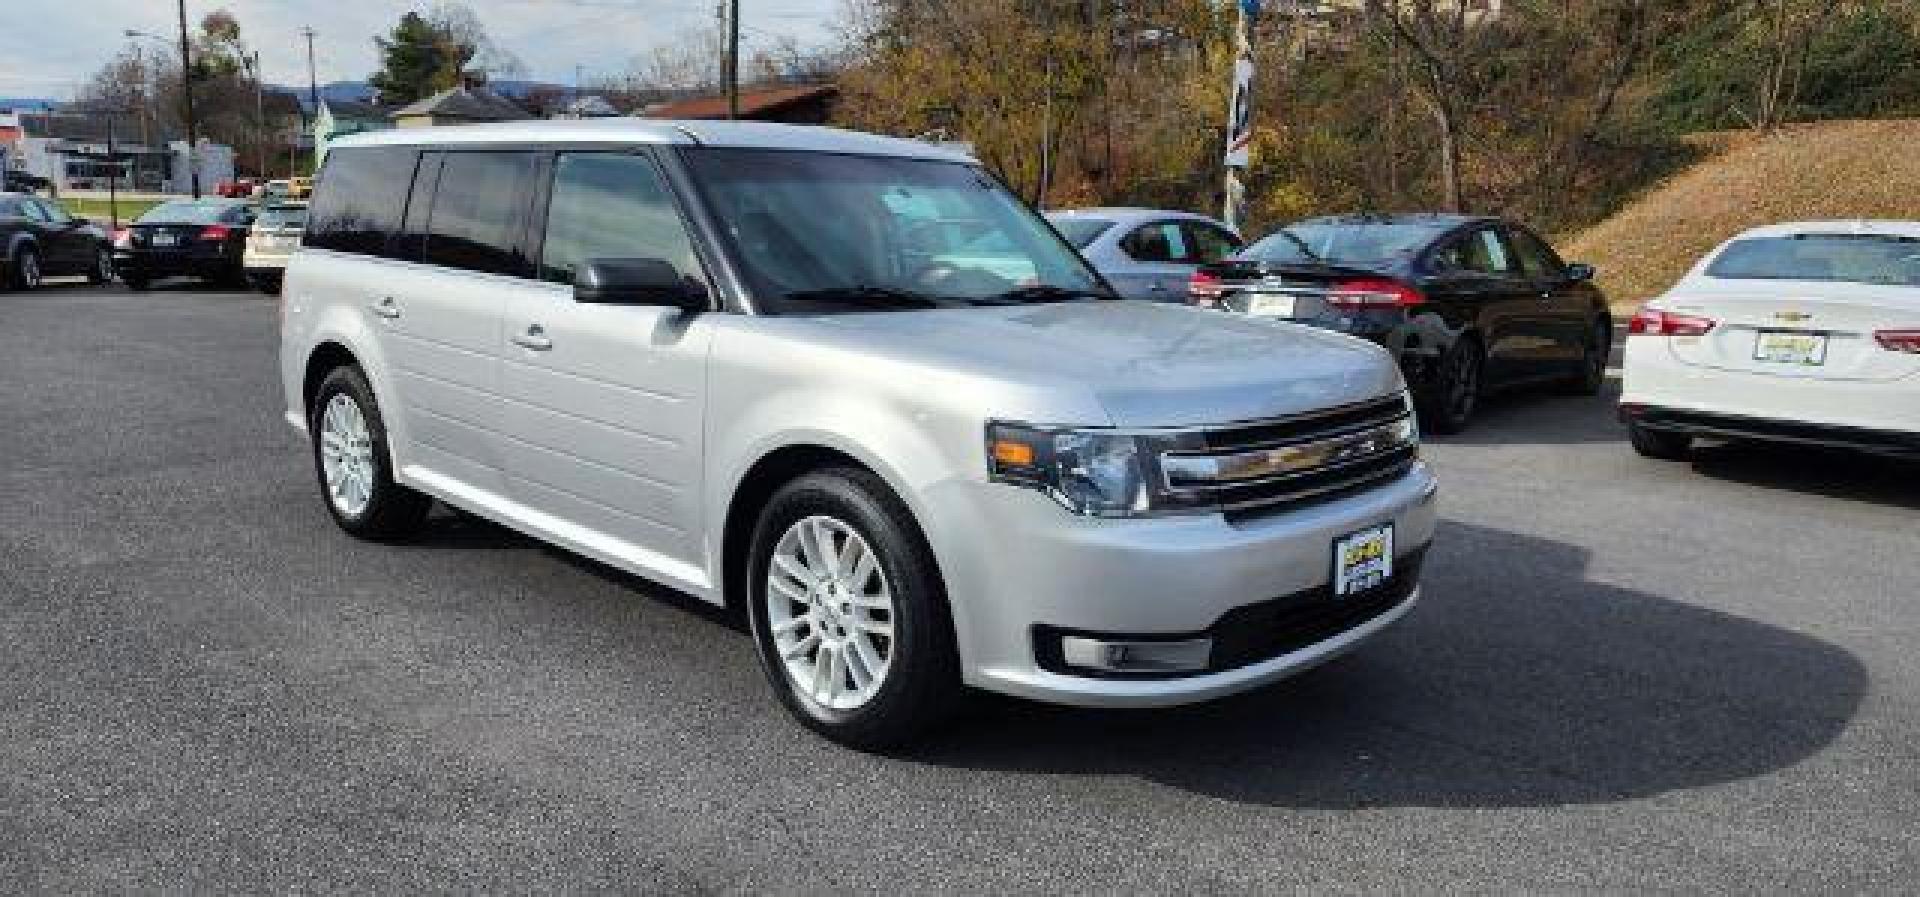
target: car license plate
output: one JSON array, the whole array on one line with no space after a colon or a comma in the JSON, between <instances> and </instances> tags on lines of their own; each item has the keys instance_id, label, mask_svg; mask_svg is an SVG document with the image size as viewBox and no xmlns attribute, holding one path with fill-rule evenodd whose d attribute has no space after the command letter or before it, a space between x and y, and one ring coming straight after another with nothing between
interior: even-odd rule
<instances>
[{"instance_id":1,"label":"car license plate","mask_svg":"<svg viewBox=\"0 0 1920 897\"><path fill-rule=\"evenodd\" d=\"M1382 524L1336 539L1334 543L1334 595L1342 598L1384 585L1392 577L1393 549L1393 525Z\"/></svg>"},{"instance_id":2,"label":"car license plate","mask_svg":"<svg viewBox=\"0 0 1920 897\"><path fill-rule=\"evenodd\" d=\"M151 240L152 245L157 246L174 246L177 242L177 237L173 232L161 231L153 234Z\"/></svg>"},{"instance_id":3,"label":"car license plate","mask_svg":"<svg viewBox=\"0 0 1920 897\"><path fill-rule=\"evenodd\" d=\"M1827 354L1828 338L1825 334L1779 331L1761 331L1757 337L1754 358L1759 361L1772 363L1811 366L1823 365Z\"/></svg>"},{"instance_id":4,"label":"car license plate","mask_svg":"<svg viewBox=\"0 0 1920 897\"><path fill-rule=\"evenodd\" d=\"M1278 317L1292 317L1295 311L1295 297L1289 295L1256 293L1251 294L1247 313L1255 316Z\"/></svg>"}]
</instances>

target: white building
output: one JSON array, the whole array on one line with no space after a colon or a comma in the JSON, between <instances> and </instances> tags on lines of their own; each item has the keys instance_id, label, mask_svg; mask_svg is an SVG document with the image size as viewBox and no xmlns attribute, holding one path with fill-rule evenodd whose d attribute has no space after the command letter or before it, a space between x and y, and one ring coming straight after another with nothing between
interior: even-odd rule
<instances>
[{"instance_id":1,"label":"white building","mask_svg":"<svg viewBox=\"0 0 1920 897\"><path fill-rule=\"evenodd\" d=\"M116 176L121 189L182 193L191 189L189 155L185 140L142 142L136 128L125 118L115 121L110 154L107 117L91 113L51 112L10 114L0 118L0 131L10 142L11 167L49 180L57 191L104 189L110 176ZM232 148L201 139L196 156L202 189L210 190L217 181L234 178L234 156Z\"/></svg>"}]
</instances>

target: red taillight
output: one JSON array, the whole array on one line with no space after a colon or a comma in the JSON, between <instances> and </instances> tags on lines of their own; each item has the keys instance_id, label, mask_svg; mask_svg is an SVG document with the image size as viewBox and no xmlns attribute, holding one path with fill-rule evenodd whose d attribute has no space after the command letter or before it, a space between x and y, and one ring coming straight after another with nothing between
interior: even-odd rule
<instances>
[{"instance_id":1,"label":"red taillight","mask_svg":"<svg viewBox=\"0 0 1920 897\"><path fill-rule=\"evenodd\" d=\"M1427 299L1418 289L1395 280L1380 278L1366 278L1344 281L1336 284L1328 295L1328 303L1335 308L1346 309L1362 309L1413 306L1424 303Z\"/></svg>"},{"instance_id":2,"label":"red taillight","mask_svg":"<svg viewBox=\"0 0 1920 897\"><path fill-rule=\"evenodd\" d=\"M1717 325L1713 319L1699 316L1679 314L1651 308L1644 308L1629 321L1629 334L1649 336L1697 336L1706 334Z\"/></svg>"},{"instance_id":3,"label":"red taillight","mask_svg":"<svg viewBox=\"0 0 1920 897\"><path fill-rule=\"evenodd\" d=\"M1920 354L1920 330L1907 329L1905 330L1884 330L1875 332L1875 340L1882 347L1888 350L1912 354Z\"/></svg>"},{"instance_id":4,"label":"red taillight","mask_svg":"<svg viewBox=\"0 0 1920 897\"><path fill-rule=\"evenodd\" d=\"M131 241L131 231L127 228L121 227L113 230L110 238L113 245L123 247L130 245Z\"/></svg>"},{"instance_id":5,"label":"red taillight","mask_svg":"<svg viewBox=\"0 0 1920 897\"><path fill-rule=\"evenodd\" d=\"M230 237L231 230L228 226L220 224L207 225L199 234L199 239L205 241L224 241Z\"/></svg>"},{"instance_id":6,"label":"red taillight","mask_svg":"<svg viewBox=\"0 0 1920 897\"><path fill-rule=\"evenodd\" d=\"M1224 289L1222 279L1218 276L1207 272L1197 271L1190 276L1188 284L1188 299L1191 304L1206 306L1216 305Z\"/></svg>"}]
</instances>

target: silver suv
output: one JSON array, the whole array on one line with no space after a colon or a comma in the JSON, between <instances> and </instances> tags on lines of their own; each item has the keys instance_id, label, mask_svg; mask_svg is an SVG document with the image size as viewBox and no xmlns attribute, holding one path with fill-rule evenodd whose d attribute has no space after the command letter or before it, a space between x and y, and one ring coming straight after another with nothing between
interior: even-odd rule
<instances>
[{"instance_id":1,"label":"silver suv","mask_svg":"<svg viewBox=\"0 0 1920 897\"><path fill-rule=\"evenodd\" d=\"M1408 612L1435 523L1434 492L1396 365L1379 347L1340 334L1176 306L1119 300L1051 228L970 158L924 144L825 129L741 123L596 120L388 131L345 138L332 147L285 282L282 369L289 422L309 435L328 510L349 534L394 540L420 528L434 499L745 614L777 696L807 726L844 744L877 749L920 733L970 688L1083 706L1163 706L1211 698L1272 681L1351 648Z\"/></svg>"}]
</instances>

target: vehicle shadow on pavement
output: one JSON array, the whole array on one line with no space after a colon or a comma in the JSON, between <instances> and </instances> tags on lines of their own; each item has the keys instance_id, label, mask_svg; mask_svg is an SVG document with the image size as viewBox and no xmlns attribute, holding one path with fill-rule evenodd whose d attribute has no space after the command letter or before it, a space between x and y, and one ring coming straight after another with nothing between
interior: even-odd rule
<instances>
[{"instance_id":1,"label":"vehicle shadow on pavement","mask_svg":"<svg viewBox=\"0 0 1920 897\"><path fill-rule=\"evenodd\" d=\"M1585 580L1585 549L1532 536L1448 522L1427 570L1424 601L1406 620L1346 659L1268 689L1214 703L1169 711L1092 711L992 699L909 758L934 765L1045 774L1133 776L1215 798L1264 805L1347 809L1380 806L1526 806L1612 802L1763 776L1807 758L1835 739L1852 718L1868 684L1864 666L1847 651L1807 636L1652 594Z\"/></svg>"},{"instance_id":2,"label":"vehicle shadow on pavement","mask_svg":"<svg viewBox=\"0 0 1920 897\"><path fill-rule=\"evenodd\" d=\"M1792 491L1911 510L1920 510L1920 462L1815 446L1757 443L1730 443L1695 447L1692 468L1701 475L1757 488Z\"/></svg>"}]
</instances>

